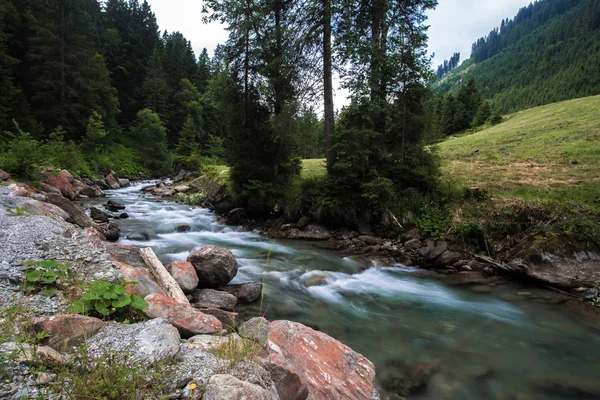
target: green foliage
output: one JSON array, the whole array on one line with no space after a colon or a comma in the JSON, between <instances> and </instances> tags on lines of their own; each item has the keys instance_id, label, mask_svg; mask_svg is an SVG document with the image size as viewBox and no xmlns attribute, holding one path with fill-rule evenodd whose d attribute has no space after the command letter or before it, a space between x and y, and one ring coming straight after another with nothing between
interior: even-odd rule
<instances>
[{"instance_id":1,"label":"green foliage","mask_svg":"<svg viewBox=\"0 0 600 400\"><path fill-rule=\"evenodd\" d=\"M522 8L514 19L503 21L500 29L496 28L487 36L474 43L471 59L434 85L436 93L456 93L462 83L474 77L483 97L491 101L494 109L504 114L565 100L600 94L600 78L595 67L600 64L600 5L597 0L546 0L532 3Z\"/></svg>"},{"instance_id":2,"label":"green foliage","mask_svg":"<svg viewBox=\"0 0 600 400\"><path fill-rule=\"evenodd\" d=\"M434 201L430 201L423 204L421 208L420 212L415 221L424 236L436 239L444 237L448 232L451 226L451 220L447 208Z\"/></svg>"},{"instance_id":3,"label":"green foliage","mask_svg":"<svg viewBox=\"0 0 600 400\"><path fill-rule=\"evenodd\" d=\"M490 123L493 125L497 125L503 122L503 120L502 116L498 113L493 113L490 119Z\"/></svg>"},{"instance_id":4,"label":"green foliage","mask_svg":"<svg viewBox=\"0 0 600 400\"><path fill-rule=\"evenodd\" d=\"M560 226L564 234L577 241L583 243L592 243L600 246L600 224L597 222L583 215L573 217L572 216L562 223Z\"/></svg>"},{"instance_id":5,"label":"green foliage","mask_svg":"<svg viewBox=\"0 0 600 400\"><path fill-rule=\"evenodd\" d=\"M144 299L136 295L130 295L125 293L125 284L134 284L131 282L124 282L121 284L115 284L105 281L98 280L91 284L89 288L81 297L70 306L68 312L77 314L88 315L96 315L104 319L113 319L121 321L136 321L143 318L143 311L148 305Z\"/></svg>"},{"instance_id":6,"label":"green foliage","mask_svg":"<svg viewBox=\"0 0 600 400\"><path fill-rule=\"evenodd\" d=\"M17 125L18 133L7 145L7 150L0 159L0 167L16 178L34 181L38 180L39 168L43 161L44 157L42 151L42 144L33 138L31 134L20 130Z\"/></svg>"},{"instance_id":7,"label":"green foliage","mask_svg":"<svg viewBox=\"0 0 600 400\"><path fill-rule=\"evenodd\" d=\"M205 203L206 197L203 193L195 193L197 194L193 194L185 196L184 201L185 205L196 206L202 205Z\"/></svg>"},{"instance_id":8,"label":"green foliage","mask_svg":"<svg viewBox=\"0 0 600 400\"><path fill-rule=\"evenodd\" d=\"M80 146L71 140L65 142L64 137L65 131L60 126L49 135L49 139L43 147L43 151L45 156L45 165L59 169L66 169L71 172L74 176L86 176L91 177L92 175L89 165L82 151Z\"/></svg>"},{"instance_id":9,"label":"green foliage","mask_svg":"<svg viewBox=\"0 0 600 400\"><path fill-rule=\"evenodd\" d=\"M14 211L13 209L7 208L6 211L8 215L13 217L22 216L27 216L28 214L24 208L20 207L17 206Z\"/></svg>"},{"instance_id":10,"label":"green foliage","mask_svg":"<svg viewBox=\"0 0 600 400\"><path fill-rule=\"evenodd\" d=\"M68 365L58 371L57 383L68 382L68 385L61 384L55 388L68 398L77 399L106 399L115 400L162 399L166 398L166 388L163 382L168 382L167 378L174 372L164 363L141 363L135 359L133 351L127 349L120 351L107 351L100 357L92 357L85 344L78 348Z\"/></svg>"},{"instance_id":11,"label":"green foliage","mask_svg":"<svg viewBox=\"0 0 600 400\"><path fill-rule=\"evenodd\" d=\"M137 149L143 156L142 165L149 170L152 174L159 175L167 172L170 161L170 155L167 148L167 133L158 115L149 109L142 109L138 114L135 122L130 131L130 137L137 145Z\"/></svg>"},{"instance_id":12,"label":"green foliage","mask_svg":"<svg viewBox=\"0 0 600 400\"><path fill-rule=\"evenodd\" d=\"M26 292L38 292L47 296L51 296L56 295L57 285L62 282L63 284L67 281L73 281L72 264L60 264L54 260L48 260L44 261L30 261L23 263L30 267L24 272L25 277L22 289Z\"/></svg>"}]
</instances>

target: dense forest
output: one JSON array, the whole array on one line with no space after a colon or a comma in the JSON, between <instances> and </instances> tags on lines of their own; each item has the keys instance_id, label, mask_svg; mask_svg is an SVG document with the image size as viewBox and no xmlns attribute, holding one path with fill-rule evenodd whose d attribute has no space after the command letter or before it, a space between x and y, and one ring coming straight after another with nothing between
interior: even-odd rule
<instances>
[{"instance_id":1,"label":"dense forest","mask_svg":"<svg viewBox=\"0 0 600 400\"><path fill-rule=\"evenodd\" d=\"M600 2L593 0L539 0L521 9L513 19L503 20L500 27L493 30L485 37L478 40L473 44L471 58L434 85L436 93L456 93L463 83L474 77L478 88L484 98L490 100L494 109L506 113L563 100L593 95L600 93L600 76L597 72L597 67L600 63Z\"/></svg>"},{"instance_id":2,"label":"dense forest","mask_svg":"<svg viewBox=\"0 0 600 400\"><path fill-rule=\"evenodd\" d=\"M114 170L123 175L156 176L183 169L198 169L208 163L225 163L230 166L230 187L237 200L251 211L270 212L299 178L300 157L327 157L327 176L292 198L296 211L309 206L334 219L355 220L373 217L387 219L403 190L422 192L431 190L437 167L433 156L422 147L431 120L426 117L430 68L426 50L426 11L436 6L436 0L413 0L408 4L379 0L369 3L306 0L251 3L239 1L208 0L204 8L204 21L219 21L226 25L230 38L210 56L207 51L195 56L190 42L178 32L160 32L149 3L136 0L65 0L55 1L7 0L1 4L0 77L2 84L0 116L0 166L17 177L34 181L40 166L66 168L83 177ZM352 94L352 103L335 119L333 103L333 70L341 71L343 84ZM323 104L324 116L319 119L312 104Z\"/></svg>"},{"instance_id":3,"label":"dense forest","mask_svg":"<svg viewBox=\"0 0 600 400\"><path fill-rule=\"evenodd\" d=\"M437 69L436 75L438 79L440 79L447 75L459 65L460 59L460 53L454 53L450 60L444 60L443 64L439 65Z\"/></svg>"}]
</instances>

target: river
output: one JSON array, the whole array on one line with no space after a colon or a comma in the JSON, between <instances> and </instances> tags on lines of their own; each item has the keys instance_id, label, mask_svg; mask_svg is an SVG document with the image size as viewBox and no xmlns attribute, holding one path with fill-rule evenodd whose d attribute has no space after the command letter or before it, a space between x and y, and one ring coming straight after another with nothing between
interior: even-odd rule
<instances>
[{"instance_id":1,"label":"river","mask_svg":"<svg viewBox=\"0 0 600 400\"><path fill-rule=\"evenodd\" d=\"M255 233L243 232L219 223L211 211L160 199L145 197L140 185L108 192L110 198L126 204L130 219L118 221L123 237L144 232L150 239L142 242L123 239L120 243L152 247L164 264L185 259L190 252L203 246L213 245L230 249L239 261L239 272L233 283L261 280L265 285L265 297L262 303L237 310L246 318L262 315L271 320L287 319L299 322L329 334L366 356L376 365L380 387L388 387L394 378L409 371L413 378L423 371L435 372L428 385L409 399L539 399L598 398L600 371L600 332L596 321L578 317L572 306L552 304L565 302L555 292L504 281L471 285L455 285L452 278L400 265L384 268L369 260L318 248L315 243L283 240L274 241ZM191 225L192 232L176 234L175 227L180 224ZM321 285L307 287L306 282L321 280ZM88 203L101 204L107 199L91 199Z\"/></svg>"}]
</instances>

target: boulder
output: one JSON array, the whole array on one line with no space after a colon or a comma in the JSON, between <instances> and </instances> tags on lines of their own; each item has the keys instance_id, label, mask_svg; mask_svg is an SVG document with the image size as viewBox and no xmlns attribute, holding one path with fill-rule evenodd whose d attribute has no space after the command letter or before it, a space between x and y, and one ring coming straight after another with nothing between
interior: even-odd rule
<instances>
[{"instance_id":1,"label":"boulder","mask_svg":"<svg viewBox=\"0 0 600 400\"><path fill-rule=\"evenodd\" d=\"M280 399L366 399L379 398L375 386L375 368L369 360L338 341L323 333L315 331L301 324L288 321L276 321L270 323L268 341L265 347L267 353L265 361L269 364Z\"/></svg>"},{"instance_id":2,"label":"boulder","mask_svg":"<svg viewBox=\"0 0 600 400\"><path fill-rule=\"evenodd\" d=\"M17 197L30 197L31 193L27 189L23 188L21 188L14 191L10 194L10 196Z\"/></svg>"},{"instance_id":3,"label":"boulder","mask_svg":"<svg viewBox=\"0 0 600 400\"><path fill-rule=\"evenodd\" d=\"M244 209L245 208L236 208L232 210L227 214L227 224L232 225L239 225L243 223L246 218L246 213Z\"/></svg>"},{"instance_id":4,"label":"boulder","mask_svg":"<svg viewBox=\"0 0 600 400\"><path fill-rule=\"evenodd\" d=\"M278 400L279 397L257 385L252 384L238 379L230 375L213 375L210 379L206 388L203 400L237 400L241 399L248 400Z\"/></svg>"},{"instance_id":5,"label":"boulder","mask_svg":"<svg viewBox=\"0 0 600 400\"><path fill-rule=\"evenodd\" d=\"M57 194L62 196L61 190L56 187L51 185L44 182L40 182L39 185L40 190L45 193L50 193Z\"/></svg>"},{"instance_id":6,"label":"boulder","mask_svg":"<svg viewBox=\"0 0 600 400\"><path fill-rule=\"evenodd\" d=\"M112 212L117 212L125 209L127 207L123 204L112 200L110 200L104 205L104 209L105 208Z\"/></svg>"},{"instance_id":7,"label":"boulder","mask_svg":"<svg viewBox=\"0 0 600 400\"><path fill-rule=\"evenodd\" d=\"M205 314L214 316L221 322L224 328L230 331L234 331L238 326L239 322L238 321L238 313L226 311L220 309L214 308L201 308L198 310Z\"/></svg>"},{"instance_id":8,"label":"boulder","mask_svg":"<svg viewBox=\"0 0 600 400\"><path fill-rule=\"evenodd\" d=\"M129 187L130 185L130 180L128 179L118 179L119 184L122 188Z\"/></svg>"},{"instance_id":9,"label":"boulder","mask_svg":"<svg viewBox=\"0 0 600 400\"><path fill-rule=\"evenodd\" d=\"M192 229L190 225L184 224L180 224L175 227L175 231L179 233L186 233L191 231Z\"/></svg>"},{"instance_id":10,"label":"boulder","mask_svg":"<svg viewBox=\"0 0 600 400\"><path fill-rule=\"evenodd\" d=\"M264 318L260 317L256 317L249 320L240 326L238 330L240 337L248 339L263 344L267 342L268 338L270 322Z\"/></svg>"},{"instance_id":11,"label":"boulder","mask_svg":"<svg viewBox=\"0 0 600 400\"><path fill-rule=\"evenodd\" d=\"M36 352L36 358L38 362L47 367L54 368L65 366L67 362L66 358L61 355L58 351L49 346L37 346L35 350Z\"/></svg>"},{"instance_id":12,"label":"boulder","mask_svg":"<svg viewBox=\"0 0 600 400\"><path fill-rule=\"evenodd\" d=\"M462 260L463 256L459 253L450 251L446 251L440 255L435 261L435 265L439 267L442 267L451 266L458 262Z\"/></svg>"},{"instance_id":13,"label":"boulder","mask_svg":"<svg viewBox=\"0 0 600 400\"><path fill-rule=\"evenodd\" d=\"M361 235L357 238L366 244L369 245L376 245L380 243L380 239L376 237L368 235Z\"/></svg>"},{"instance_id":14,"label":"boulder","mask_svg":"<svg viewBox=\"0 0 600 400\"><path fill-rule=\"evenodd\" d=\"M90 210L90 217L95 221L99 223L108 223L110 218L113 216L108 213L103 211L95 207L91 207Z\"/></svg>"},{"instance_id":15,"label":"boulder","mask_svg":"<svg viewBox=\"0 0 600 400\"><path fill-rule=\"evenodd\" d=\"M118 244L114 243L102 243L108 253L112 256L113 260L121 262L137 267L148 268L144 261L140 253L139 248L134 246Z\"/></svg>"},{"instance_id":16,"label":"boulder","mask_svg":"<svg viewBox=\"0 0 600 400\"><path fill-rule=\"evenodd\" d=\"M304 228L310 224L310 218L306 216L304 216L297 222L296 227L296 228L301 229L303 229Z\"/></svg>"},{"instance_id":17,"label":"boulder","mask_svg":"<svg viewBox=\"0 0 600 400\"><path fill-rule=\"evenodd\" d=\"M0 169L0 182L4 182L10 180L11 178L9 174L3 170Z\"/></svg>"},{"instance_id":18,"label":"boulder","mask_svg":"<svg viewBox=\"0 0 600 400\"><path fill-rule=\"evenodd\" d=\"M421 249L423 246L423 244L419 239L415 238L413 239L411 239L404 243L404 247L409 251L413 251Z\"/></svg>"},{"instance_id":19,"label":"boulder","mask_svg":"<svg viewBox=\"0 0 600 400\"><path fill-rule=\"evenodd\" d=\"M111 189L116 190L114 189L118 189L121 187L119 182L117 178L111 173L109 173L105 178L106 185Z\"/></svg>"},{"instance_id":20,"label":"boulder","mask_svg":"<svg viewBox=\"0 0 600 400\"><path fill-rule=\"evenodd\" d=\"M45 344L60 352L65 352L76 346L95 335L99 331L107 325L99 319L80 315L70 314L64 315L60 315L36 317L32 319L31 323L35 332L45 332L48 336L43 340L43 344Z\"/></svg>"},{"instance_id":21,"label":"boulder","mask_svg":"<svg viewBox=\"0 0 600 400\"><path fill-rule=\"evenodd\" d=\"M101 180L96 180L92 183L96 186L102 190L107 190L111 189L110 186L107 185L105 181Z\"/></svg>"},{"instance_id":22,"label":"boulder","mask_svg":"<svg viewBox=\"0 0 600 400\"><path fill-rule=\"evenodd\" d=\"M222 324L216 317L202 313L190 306L182 304L159 293L154 293L145 298L149 305L144 311L149 318L161 318L165 319L171 324L175 326L183 337L190 337L199 334L220 334L223 330Z\"/></svg>"},{"instance_id":23,"label":"boulder","mask_svg":"<svg viewBox=\"0 0 600 400\"><path fill-rule=\"evenodd\" d=\"M319 286L324 285L326 284L328 279L332 277L328 274L324 274L318 273L311 276L307 279L305 280L304 285L307 287Z\"/></svg>"},{"instance_id":24,"label":"boulder","mask_svg":"<svg viewBox=\"0 0 600 400\"><path fill-rule=\"evenodd\" d=\"M331 232L326 228L320 225L316 224L309 224L303 230L297 229L292 229L288 231L287 236L292 239L311 240L327 240L332 238Z\"/></svg>"},{"instance_id":25,"label":"boulder","mask_svg":"<svg viewBox=\"0 0 600 400\"><path fill-rule=\"evenodd\" d=\"M198 308L218 308L231 311L234 309L238 301L236 297L228 293L211 289L201 289L193 292L193 305Z\"/></svg>"},{"instance_id":26,"label":"boulder","mask_svg":"<svg viewBox=\"0 0 600 400\"><path fill-rule=\"evenodd\" d=\"M206 246L194 252L189 255L187 261L191 263L196 270L200 282L199 286L207 288L217 288L226 284L233 280L236 275L238 270L237 261L231 252L228 250L211 246Z\"/></svg>"},{"instance_id":27,"label":"boulder","mask_svg":"<svg viewBox=\"0 0 600 400\"><path fill-rule=\"evenodd\" d=\"M129 217L130 216L126 213L121 213L118 215L118 219L128 219Z\"/></svg>"},{"instance_id":28,"label":"boulder","mask_svg":"<svg viewBox=\"0 0 600 400\"><path fill-rule=\"evenodd\" d=\"M263 284L259 282L250 282L241 284L229 285L221 287L218 290L229 293L237 298L240 302L249 304L254 302L259 299L262 294Z\"/></svg>"},{"instance_id":29,"label":"boulder","mask_svg":"<svg viewBox=\"0 0 600 400\"><path fill-rule=\"evenodd\" d=\"M123 279L128 282L135 282L135 284L129 284L125 285L125 290L127 294L133 295L137 295L144 298L151 294L156 293L164 294L162 290L152 276L147 268L134 267L125 263L115 262L119 265L121 274L123 275Z\"/></svg>"},{"instance_id":30,"label":"boulder","mask_svg":"<svg viewBox=\"0 0 600 400\"><path fill-rule=\"evenodd\" d=\"M393 364L386 371L389 377L383 380L382 385L383 389L390 393L402 396L407 396L425 392L429 381L432 376L440 371L440 368L432 364L422 363L424 364L401 365L401 368L394 368Z\"/></svg>"},{"instance_id":31,"label":"boulder","mask_svg":"<svg viewBox=\"0 0 600 400\"><path fill-rule=\"evenodd\" d=\"M179 352L180 344L180 334L176 328L163 319L155 319L143 323L131 324L114 323L103 329L87 342L88 346L88 353L92 359L101 357L107 354L118 354L124 352L132 357L132 361L139 363L152 363L171 360Z\"/></svg>"},{"instance_id":32,"label":"boulder","mask_svg":"<svg viewBox=\"0 0 600 400\"><path fill-rule=\"evenodd\" d=\"M85 228L90 227L94 227L96 226L92 219L84 212L75 206L73 203L63 196L52 193L48 193L46 196L47 202L56 205L69 214L68 222L78 225Z\"/></svg>"},{"instance_id":33,"label":"boulder","mask_svg":"<svg viewBox=\"0 0 600 400\"><path fill-rule=\"evenodd\" d=\"M186 193L190 191L191 189L191 187L189 186L178 186L174 188L174 191L177 193Z\"/></svg>"},{"instance_id":34,"label":"boulder","mask_svg":"<svg viewBox=\"0 0 600 400\"><path fill-rule=\"evenodd\" d=\"M181 182L185 180L188 175L188 171L183 170L179 170L181 171L173 178L173 183L176 184Z\"/></svg>"},{"instance_id":35,"label":"boulder","mask_svg":"<svg viewBox=\"0 0 600 400\"><path fill-rule=\"evenodd\" d=\"M177 261L168 265L166 268L173 277L184 293L192 293L197 287L199 282L199 278L193 265L188 262L183 262Z\"/></svg>"},{"instance_id":36,"label":"boulder","mask_svg":"<svg viewBox=\"0 0 600 400\"><path fill-rule=\"evenodd\" d=\"M74 189L77 197L82 196L86 196L90 198L104 197L105 193L99 187L95 186L91 186L84 183L76 179L73 184Z\"/></svg>"},{"instance_id":37,"label":"boulder","mask_svg":"<svg viewBox=\"0 0 600 400\"><path fill-rule=\"evenodd\" d=\"M107 241L111 242L115 242L119 240L120 236L120 229L117 225L113 224L109 224L106 228L102 230L102 231L105 236Z\"/></svg>"},{"instance_id":38,"label":"boulder","mask_svg":"<svg viewBox=\"0 0 600 400\"><path fill-rule=\"evenodd\" d=\"M135 241L139 241L141 242L150 240L150 238L148 234L141 232L143 233L134 233L127 235L126 239L128 240Z\"/></svg>"},{"instance_id":39,"label":"boulder","mask_svg":"<svg viewBox=\"0 0 600 400\"><path fill-rule=\"evenodd\" d=\"M58 219L69 220L69 214L61 208L52 204L42 202L35 200L31 199L26 201L19 204L19 207L23 208L28 214L33 215L43 215L51 218Z\"/></svg>"},{"instance_id":40,"label":"boulder","mask_svg":"<svg viewBox=\"0 0 600 400\"><path fill-rule=\"evenodd\" d=\"M429 250L424 254L424 258L426 262L432 263L448 249L448 243L444 241L437 241L433 247L427 247Z\"/></svg>"},{"instance_id":41,"label":"boulder","mask_svg":"<svg viewBox=\"0 0 600 400\"><path fill-rule=\"evenodd\" d=\"M54 175L50 175L46 177L45 182L49 185L58 188L61 194L70 200L74 200L76 196L76 192L73 186L74 179L72 175L66 170L61 170L58 174Z\"/></svg>"}]
</instances>

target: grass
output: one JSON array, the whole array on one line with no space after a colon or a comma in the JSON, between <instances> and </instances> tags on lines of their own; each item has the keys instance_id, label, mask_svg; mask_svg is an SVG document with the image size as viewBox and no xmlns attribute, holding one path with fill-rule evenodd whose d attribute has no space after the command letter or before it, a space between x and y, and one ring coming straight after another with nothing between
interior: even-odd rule
<instances>
[{"instance_id":1,"label":"grass","mask_svg":"<svg viewBox=\"0 0 600 400\"><path fill-rule=\"evenodd\" d=\"M326 175L326 170L325 159L306 159L302 160L302 164L301 177L317 177ZM222 166L210 166L217 175L222 177L228 175L229 171L229 166L220 165Z\"/></svg>"},{"instance_id":2,"label":"grass","mask_svg":"<svg viewBox=\"0 0 600 400\"><path fill-rule=\"evenodd\" d=\"M574 202L597 209L600 205L600 95L547 105L512 114L501 124L473 134L446 141L438 145L444 175L455 179L464 185L481 187L500 197L517 197L527 200L543 200L555 202Z\"/></svg>"}]
</instances>

